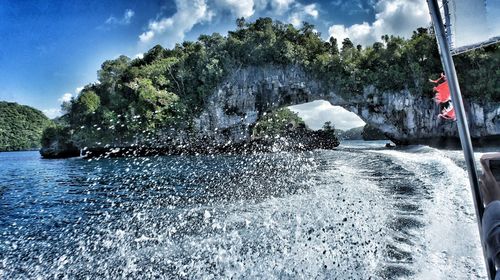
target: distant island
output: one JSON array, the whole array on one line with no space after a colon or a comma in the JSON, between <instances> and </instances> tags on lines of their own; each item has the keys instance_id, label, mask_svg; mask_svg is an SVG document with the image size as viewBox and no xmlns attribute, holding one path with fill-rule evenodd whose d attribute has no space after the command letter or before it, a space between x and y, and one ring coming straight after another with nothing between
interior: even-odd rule
<instances>
[{"instance_id":1,"label":"distant island","mask_svg":"<svg viewBox=\"0 0 500 280\"><path fill-rule=\"evenodd\" d=\"M42 132L48 127L53 125L53 122L46 117L41 111L31 107L11 102L0 101L0 152L5 151L34 150L41 148L41 144Z\"/></svg>"},{"instance_id":2,"label":"distant island","mask_svg":"<svg viewBox=\"0 0 500 280\"><path fill-rule=\"evenodd\" d=\"M353 111L398 145L457 136L452 122L443 123L437 119L432 99L432 84L428 83L429 77L437 77L442 71L434 35L428 29L420 28L408 39L386 35L381 40L366 48L354 44L347 38L339 44L334 37L325 42L311 24L304 23L301 29L264 17L248 24L242 17L237 22L237 28L226 36L215 33L211 35L201 35L197 41L178 44L171 50L156 45L141 58L131 59L125 56L104 62L98 73L98 82L85 86L80 95L61 106L64 113L57 125L46 129L41 152L44 157L56 157L73 154L79 149L87 153L129 149L189 151L216 150L233 145L244 146L256 140L254 132L267 113L286 106L321 99L331 101ZM477 109L472 113L490 116L471 123L477 127L478 137L500 134L500 128L490 129L496 118L493 114L500 99L500 87L494 74L500 62L498 44L455 57L464 96Z\"/></svg>"}]
</instances>

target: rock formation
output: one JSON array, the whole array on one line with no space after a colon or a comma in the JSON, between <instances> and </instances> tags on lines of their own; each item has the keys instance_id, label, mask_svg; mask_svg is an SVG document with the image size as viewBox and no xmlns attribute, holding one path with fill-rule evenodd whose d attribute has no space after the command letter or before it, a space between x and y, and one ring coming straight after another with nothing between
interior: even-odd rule
<instances>
[{"instance_id":1,"label":"rock formation","mask_svg":"<svg viewBox=\"0 0 500 280\"><path fill-rule=\"evenodd\" d=\"M67 142L61 141L58 139L53 140L48 147L42 147L40 150L40 154L41 154L43 158L51 159L62 158L76 157L80 156L80 149L72 144Z\"/></svg>"},{"instance_id":2,"label":"rock formation","mask_svg":"<svg viewBox=\"0 0 500 280\"><path fill-rule=\"evenodd\" d=\"M209 96L201 113L194 118L193 125L189 130L177 129L168 129L158 132L153 145L137 142L132 146L106 146L91 147L84 153L100 155L115 155L162 153L166 154L191 152L195 153L206 152L231 152L246 151L258 142L252 139L252 128L263 114L285 106L300 104L317 100L325 100L355 113L369 125L382 131L387 138L400 145L411 144L426 144L434 146L442 146L459 145L456 123L438 118L439 109L430 96L416 95L407 90L396 92L381 92L371 85L365 86L362 94L341 96L335 88L324 84L298 66L271 66L241 68L233 73ZM500 143L500 103L475 103L466 101L465 106L468 116L471 134L477 144ZM43 156L49 158L79 156L79 147L69 146L55 138L55 141L47 142L41 152ZM110 153L115 148L121 148L120 153Z\"/></svg>"},{"instance_id":3,"label":"rock formation","mask_svg":"<svg viewBox=\"0 0 500 280\"><path fill-rule=\"evenodd\" d=\"M251 127L264 112L281 107L319 100L329 101L333 105L337 105L355 113L368 124L379 129L390 139L398 144L427 144L439 146L445 145L451 142L458 143L458 138L455 122L439 119L438 114L439 109L429 96L418 96L407 90L396 92L381 92L372 86L365 86L363 94L341 97L334 88L327 87L297 66L278 67L270 66L244 68L235 72L222 83L208 99L207 105L199 117L195 118L195 128L201 136L206 136L213 140L215 144L221 144L229 142L238 143L250 139ZM500 139L500 104L496 103L481 104L465 101L472 138L483 141Z\"/></svg>"}]
</instances>

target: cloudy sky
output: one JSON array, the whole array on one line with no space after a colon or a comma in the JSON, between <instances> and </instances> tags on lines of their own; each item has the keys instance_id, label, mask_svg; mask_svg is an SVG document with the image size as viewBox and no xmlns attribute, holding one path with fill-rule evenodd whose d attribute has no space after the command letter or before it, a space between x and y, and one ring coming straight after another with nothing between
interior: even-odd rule
<instances>
[{"instance_id":1,"label":"cloudy sky","mask_svg":"<svg viewBox=\"0 0 500 280\"><path fill-rule=\"evenodd\" d=\"M339 106L332 106L328 101L320 100L288 107L300 116L309 128L316 130L322 128L325 121L330 121L337 129L346 130L357 127L363 126L366 123L355 114L346 110Z\"/></svg>"},{"instance_id":2,"label":"cloudy sky","mask_svg":"<svg viewBox=\"0 0 500 280\"><path fill-rule=\"evenodd\" d=\"M326 41L331 35L341 40L347 36L360 45L371 44L385 34L393 34L408 37L415 28L429 25L429 18L425 0L211 0L151 0L147 1L113 0L33 0L29 1L9 0L0 0L0 100L12 101L36 107L52 118L59 113L60 103L76 95L83 85L96 80L96 72L104 60L116 58L121 54L134 57L146 51L155 44L171 47L182 40L195 40L201 34L217 32L224 34L235 27L235 18L244 17L251 21L259 17L267 16L299 27L305 21L313 23ZM310 110L326 108L324 103L313 103L320 107L304 106Z\"/></svg>"}]
</instances>

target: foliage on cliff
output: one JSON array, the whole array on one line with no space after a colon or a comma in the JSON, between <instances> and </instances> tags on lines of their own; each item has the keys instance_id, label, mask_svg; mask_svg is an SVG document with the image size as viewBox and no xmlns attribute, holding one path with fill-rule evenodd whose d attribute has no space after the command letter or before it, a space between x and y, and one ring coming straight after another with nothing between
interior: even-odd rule
<instances>
[{"instance_id":1,"label":"foliage on cliff","mask_svg":"<svg viewBox=\"0 0 500 280\"><path fill-rule=\"evenodd\" d=\"M71 135L71 131L69 127L58 124L47 127L43 132L41 141L42 143L42 149L40 149L40 154L45 158L58 158L75 157L80 155L80 149L74 145Z\"/></svg>"},{"instance_id":2,"label":"foliage on cliff","mask_svg":"<svg viewBox=\"0 0 500 280\"><path fill-rule=\"evenodd\" d=\"M249 24L242 19L237 20L237 29L228 33L225 37L219 34L201 35L197 41L178 44L172 49L165 49L157 44L142 57L131 60L125 56L104 62L98 73L98 83L87 85L78 97L62 105L66 113L63 119L74 134L70 135L79 146L103 143L123 145L132 143L137 134L145 135L156 132L163 127L189 128L192 119L205 106L206 99L229 73L235 73L243 67L267 64L280 65L299 65L324 83L335 89L346 98L362 92L364 85L374 85L381 91L396 91L408 89L415 95L432 95L432 85L427 81L429 77L437 77L442 70L434 37L425 28L419 28L410 39L384 35L382 41L365 48L355 46L348 38L339 44L334 38L324 41L311 24L305 23L300 29L268 18L261 18ZM464 95L468 97L500 101L500 79L497 78L500 72L500 51L498 46L490 46L483 50L478 50L455 57Z\"/></svg>"},{"instance_id":3,"label":"foliage on cliff","mask_svg":"<svg viewBox=\"0 0 500 280\"><path fill-rule=\"evenodd\" d=\"M298 114L285 107L268 113L262 116L257 122L253 128L252 133L253 140L262 140L259 142L269 145L277 144L283 148L283 146L290 146L297 150L326 149L332 149L336 147L340 144L334 127L330 122L326 122L321 130L314 131L308 128Z\"/></svg>"},{"instance_id":4,"label":"foliage on cliff","mask_svg":"<svg viewBox=\"0 0 500 280\"><path fill-rule=\"evenodd\" d=\"M0 102L0 151L10 151L36 149L40 147L40 142L43 130L48 126L52 125L52 121L50 120L40 111L31 107L8 102Z\"/></svg>"},{"instance_id":5,"label":"foliage on cliff","mask_svg":"<svg viewBox=\"0 0 500 280\"><path fill-rule=\"evenodd\" d=\"M299 128L306 128L304 121L294 112L287 108L281 108L274 111L263 115L255 125L252 132L252 136L256 138L263 138L280 136L284 136L290 131Z\"/></svg>"}]
</instances>

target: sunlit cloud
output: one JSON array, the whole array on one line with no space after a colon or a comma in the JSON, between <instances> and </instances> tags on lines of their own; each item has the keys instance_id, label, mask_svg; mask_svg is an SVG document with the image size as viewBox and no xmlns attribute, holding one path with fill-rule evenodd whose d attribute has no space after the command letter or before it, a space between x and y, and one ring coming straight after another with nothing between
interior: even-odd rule
<instances>
[{"instance_id":1,"label":"sunlit cloud","mask_svg":"<svg viewBox=\"0 0 500 280\"><path fill-rule=\"evenodd\" d=\"M295 0L271 0L270 3L270 5L272 9L275 13L279 15L283 14L288 11L293 3L295 3Z\"/></svg>"},{"instance_id":2,"label":"sunlit cloud","mask_svg":"<svg viewBox=\"0 0 500 280\"><path fill-rule=\"evenodd\" d=\"M230 11L232 15L239 18L240 17L246 17L244 18L251 17L255 12L255 4L253 0L215 0L214 4L216 8L221 9L226 9Z\"/></svg>"},{"instance_id":3,"label":"sunlit cloud","mask_svg":"<svg viewBox=\"0 0 500 280\"><path fill-rule=\"evenodd\" d=\"M61 115L61 110L58 108L51 108L49 109L45 109L41 111L49 118L52 119L57 117Z\"/></svg>"},{"instance_id":4,"label":"sunlit cloud","mask_svg":"<svg viewBox=\"0 0 500 280\"><path fill-rule=\"evenodd\" d=\"M298 27L305 21L312 18L317 19L319 15L319 12L316 4L303 5L298 3L294 6L293 11L290 15L288 20L293 26Z\"/></svg>"},{"instance_id":5,"label":"sunlit cloud","mask_svg":"<svg viewBox=\"0 0 500 280\"><path fill-rule=\"evenodd\" d=\"M375 21L371 23L365 22L348 26L340 24L329 26L329 35L334 37L341 43L347 36L354 44L369 45L380 40L382 35L389 34L398 36L409 37L416 28L428 26L430 21L427 5L425 0L380 0L373 6L376 12Z\"/></svg>"},{"instance_id":6,"label":"sunlit cloud","mask_svg":"<svg viewBox=\"0 0 500 280\"><path fill-rule=\"evenodd\" d=\"M133 10L129 9L127 9L121 18L117 18L113 16L111 16L106 20L105 24L110 25L127 25L131 23L131 20L135 13Z\"/></svg>"},{"instance_id":7,"label":"sunlit cloud","mask_svg":"<svg viewBox=\"0 0 500 280\"><path fill-rule=\"evenodd\" d=\"M210 21L214 14L210 10L205 0L196 0L192 1L176 0L176 5L177 9L176 13L169 17L165 17L150 21L148 26L148 30L139 35L139 41L143 44L147 44L153 41L153 39L157 39L157 41L161 41L170 47L184 39L186 32L190 31L193 27L195 25L201 22Z\"/></svg>"},{"instance_id":8,"label":"sunlit cloud","mask_svg":"<svg viewBox=\"0 0 500 280\"><path fill-rule=\"evenodd\" d=\"M67 102L71 101L71 100L73 96L71 93L66 93L62 95L58 100L60 103Z\"/></svg>"},{"instance_id":9,"label":"sunlit cloud","mask_svg":"<svg viewBox=\"0 0 500 280\"><path fill-rule=\"evenodd\" d=\"M332 122L336 128L346 130L351 128L363 126L366 123L355 114L346 110L339 106L332 106L329 102L322 100L306 103L289 107L292 111L296 112L304 121L309 128L316 130L322 128L325 122L328 121Z\"/></svg>"},{"instance_id":10,"label":"sunlit cloud","mask_svg":"<svg viewBox=\"0 0 500 280\"><path fill-rule=\"evenodd\" d=\"M318 19L319 15L318 4L312 3L305 5L293 0L195 0L191 1L175 0L176 10L172 15L166 16L159 16L149 21L147 28L140 34L138 35L139 45L142 50L155 44L161 44L167 47L173 47L175 44L183 41L187 33L191 31L195 26L211 22L213 18L219 17L220 15L229 13L233 18L245 17L245 18L261 16L263 15L283 18L286 19L295 26L300 26L302 22L311 19Z\"/></svg>"}]
</instances>

